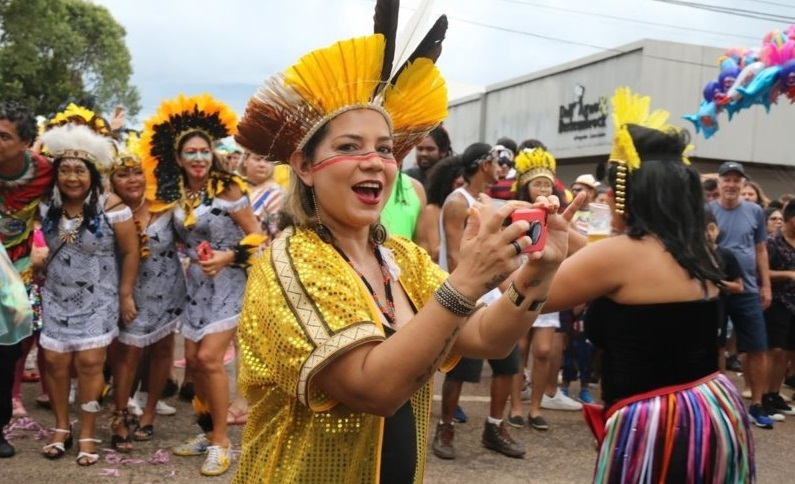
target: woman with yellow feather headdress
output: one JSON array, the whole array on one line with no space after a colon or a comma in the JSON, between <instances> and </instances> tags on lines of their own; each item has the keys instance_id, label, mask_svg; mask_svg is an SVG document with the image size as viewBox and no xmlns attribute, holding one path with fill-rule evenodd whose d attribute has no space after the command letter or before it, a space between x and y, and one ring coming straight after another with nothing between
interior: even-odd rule
<instances>
[{"instance_id":1,"label":"woman with yellow feather headdress","mask_svg":"<svg viewBox=\"0 0 795 484\"><path fill-rule=\"evenodd\" d=\"M530 380L532 389L528 414L528 424L537 429L546 430L549 426L541 414L541 404L545 394L553 395L560 407L575 411L580 409L580 403L562 393L558 386L558 376L564 344L564 334L558 331L560 327L560 315L556 312L540 315L532 325L532 338L528 332L519 340L519 347L521 351L520 372L515 375L512 389L510 417L523 419L521 389L524 382L524 371L529 355L532 354L531 376ZM556 160L538 140L528 140L522 143L524 147L514 159L516 174L513 190L517 200L532 202L539 197L560 196L555 186L556 168Z\"/></svg>"},{"instance_id":2,"label":"woman with yellow feather headdress","mask_svg":"<svg viewBox=\"0 0 795 484\"><path fill-rule=\"evenodd\" d=\"M226 423L229 396L227 378L223 365L223 355L233 336L238 323L247 276L246 269L249 258L264 240L250 206L245 182L237 176L223 171L213 148L213 143L234 133L236 117L229 107L206 94L194 97L179 96L175 99L164 101L155 115L145 122L141 145L143 171L146 178L146 195L151 212L157 213L174 207L174 225L181 240L185 243L191 263L187 270L187 303L181 326L181 332L185 339L185 358L195 380L194 408L203 433L174 448L175 455L207 455L200 473L212 476L222 474L228 470L231 460L231 443L228 436Z\"/></svg>"},{"instance_id":3,"label":"woman with yellow feather headdress","mask_svg":"<svg viewBox=\"0 0 795 484\"><path fill-rule=\"evenodd\" d=\"M129 132L124 146L115 157L110 176L110 187L132 211L140 248L141 260L134 295L140 311L133 321L120 329L113 367L115 410L111 425L112 434L111 447L120 452L132 451L132 439L140 441L150 440L153 436L156 405L168 378L174 347L174 332L185 309L186 285L181 263L177 254L175 233L171 211L152 212L145 196L146 181L141 163L139 139L135 132ZM149 350L150 355L148 367L143 369L148 375L148 393L151 397L145 403L145 407L133 433L130 436L128 406L144 348Z\"/></svg>"},{"instance_id":4,"label":"woman with yellow feather headdress","mask_svg":"<svg viewBox=\"0 0 795 484\"><path fill-rule=\"evenodd\" d=\"M42 297L43 326L39 341L45 356L47 385L56 421L56 427L52 442L43 447L44 456L49 459L60 459L73 441L69 415L68 393L72 367L76 368L82 412L77 465L90 466L99 461L94 435L97 414L103 409L98 402L105 382L102 371L107 347L119 332L119 323L130 324L138 314L133 294L139 262L138 240L130 209L115 195L104 193L103 178L112 167L114 150L113 141L89 121L97 117L85 111L85 116L74 117L49 129L41 135L42 145L52 158L56 177L51 188L48 205L42 207L43 220L42 229L49 251Z\"/></svg>"},{"instance_id":5,"label":"woman with yellow feather headdress","mask_svg":"<svg viewBox=\"0 0 795 484\"><path fill-rule=\"evenodd\" d=\"M548 282L567 249L567 222L557 214L558 200L542 198L537 205L549 213L547 249L529 256L530 263L521 264L519 253L530 244L527 222L517 222L500 231L503 220L522 202L510 202L497 211L490 203L475 204L456 270L448 277L419 246L401 237L390 237L378 220L397 177L398 162L446 116L446 88L435 64L448 23L442 15L413 52L395 46L398 1L377 1L374 34L343 41L303 56L296 65L269 79L250 101L235 138L246 149L293 166L281 232L252 268L238 332L242 357L239 387L250 402L236 482L418 483L423 481L433 376L437 369L449 369L458 359L450 354L501 358L508 354L542 307ZM487 308L478 304L478 299L519 267L514 282L504 296ZM430 8L426 1L417 10L419 17ZM417 31L417 19L411 20L408 29Z\"/></svg>"},{"instance_id":6,"label":"woman with yellow feather headdress","mask_svg":"<svg viewBox=\"0 0 795 484\"><path fill-rule=\"evenodd\" d=\"M689 137L686 132L667 124L667 111L649 111L650 99L633 93L627 88L619 88L613 98L615 133L607 171L614 212L614 230L621 234L585 247L570 257L556 274L546 307L553 311L590 302L585 318L586 335L602 351L602 395L606 411L589 412L591 427L601 444L594 482L750 482L754 480L754 454L748 416L735 386L718 371L719 288L723 276L705 234L705 204L699 174L691 168L685 155Z\"/></svg>"}]
</instances>

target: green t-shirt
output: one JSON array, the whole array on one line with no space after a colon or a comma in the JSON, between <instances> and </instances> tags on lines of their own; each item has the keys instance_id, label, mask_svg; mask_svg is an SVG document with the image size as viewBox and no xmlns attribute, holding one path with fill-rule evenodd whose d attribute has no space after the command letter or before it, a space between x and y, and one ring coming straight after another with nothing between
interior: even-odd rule
<instances>
[{"instance_id":1,"label":"green t-shirt","mask_svg":"<svg viewBox=\"0 0 795 484\"><path fill-rule=\"evenodd\" d=\"M416 227L421 209L420 200L414 188L410 177L404 173L399 173L399 178L396 179L391 195L381 214L381 222L387 229L389 235L400 235L409 239L413 240Z\"/></svg>"}]
</instances>

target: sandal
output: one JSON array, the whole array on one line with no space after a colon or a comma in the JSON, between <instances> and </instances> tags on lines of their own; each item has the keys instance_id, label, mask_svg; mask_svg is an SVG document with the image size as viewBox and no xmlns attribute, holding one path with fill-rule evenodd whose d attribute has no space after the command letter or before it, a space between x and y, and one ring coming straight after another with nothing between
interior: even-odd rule
<instances>
[{"instance_id":1,"label":"sandal","mask_svg":"<svg viewBox=\"0 0 795 484\"><path fill-rule=\"evenodd\" d=\"M238 412L229 407L227 414L227 425L234 426L241 425L245 425L247 418L247 410L243 410Z\"/></svg>"},{"instance_id":2,"label":"sandal","mask_svg":"<svg viewBox=\"0 0 795 484\"><path fill-rule=\"evenodd\" d=\"M126 408L123 410L118 410L113 412L113 417L110 424L111 436L111 447L118 452L123 453L128 453L133 450L132 441L129 428L129 414ZM122 429L126 430L126 435L119 435Z\"/></svg>"},{"instance_id":3,"label":"sandal","mask_svg":"<svg viewBox=\"0 0 795 484\"><path fill-rule=\"evenodd\" d=\"M67 450L71 448L73 444L73 439L71 425L69 430L63 429L53 429L53 432L66 434L68 436L62 441L54 441L42 447L43 454L47 459L54 460L61 458Z\"/></svg>"},{"instance_id":4,"label":"sandal","mask_svg":"<svg viewBox=\"0 0 795 484\"><path fill-rule=\"evenodd\" d=\"M135 441L148 441L153 438L154 430L153 424L143 425L142 427L139 423L136 427L133 433L133 437Z\"/></svg>"},{"instance_id":5,"label":"sandal","mask_svg":"<svg viewBox=\"0 0 795 484\"><path fill-rule=\"evenodd\" d=\"M76 462L79 466L86 467L96 464L99 460L99 454L95 453L86 452L81 450L76 458ZM85 442L100 443L101 440L93 438L83 438L78 440L79 445Z\"/></svg>"}]
</instances>

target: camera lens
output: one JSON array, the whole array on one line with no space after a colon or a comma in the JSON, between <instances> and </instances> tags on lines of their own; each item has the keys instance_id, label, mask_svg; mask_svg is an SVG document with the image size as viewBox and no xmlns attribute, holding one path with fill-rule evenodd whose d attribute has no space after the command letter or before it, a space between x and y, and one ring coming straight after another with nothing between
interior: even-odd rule
<instances>
[{"instance_id":1,"label":"camera lens","mask_svg":"<svg viewBox=\"0 0 795 484\"><path fill-rule=\"evenodd\" d=\"M542 227L540 223L536 221L531 222L531 223L527 233L531 240L533 245L537 244L540 238L542 231Z\"/></svg>"}]
</instances>

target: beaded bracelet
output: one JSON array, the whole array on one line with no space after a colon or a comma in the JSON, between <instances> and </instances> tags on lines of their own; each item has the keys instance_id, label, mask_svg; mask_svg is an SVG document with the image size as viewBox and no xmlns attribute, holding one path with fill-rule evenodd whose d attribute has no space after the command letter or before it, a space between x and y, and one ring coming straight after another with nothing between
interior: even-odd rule
<instances>
[{"instance_id":1,"label":"beaded bracelet","mask_svg":"<svg viewBox=\"0 0 795 484\"><path fill-rule=\"evenodd\" d=\"M478 306L477 301L474 301L462 294L453 287L449 280L445 280L444 282L434 294L435 299L447 310L458 316L467 317L474 313Z\"/></svg>"}]
</instances>

